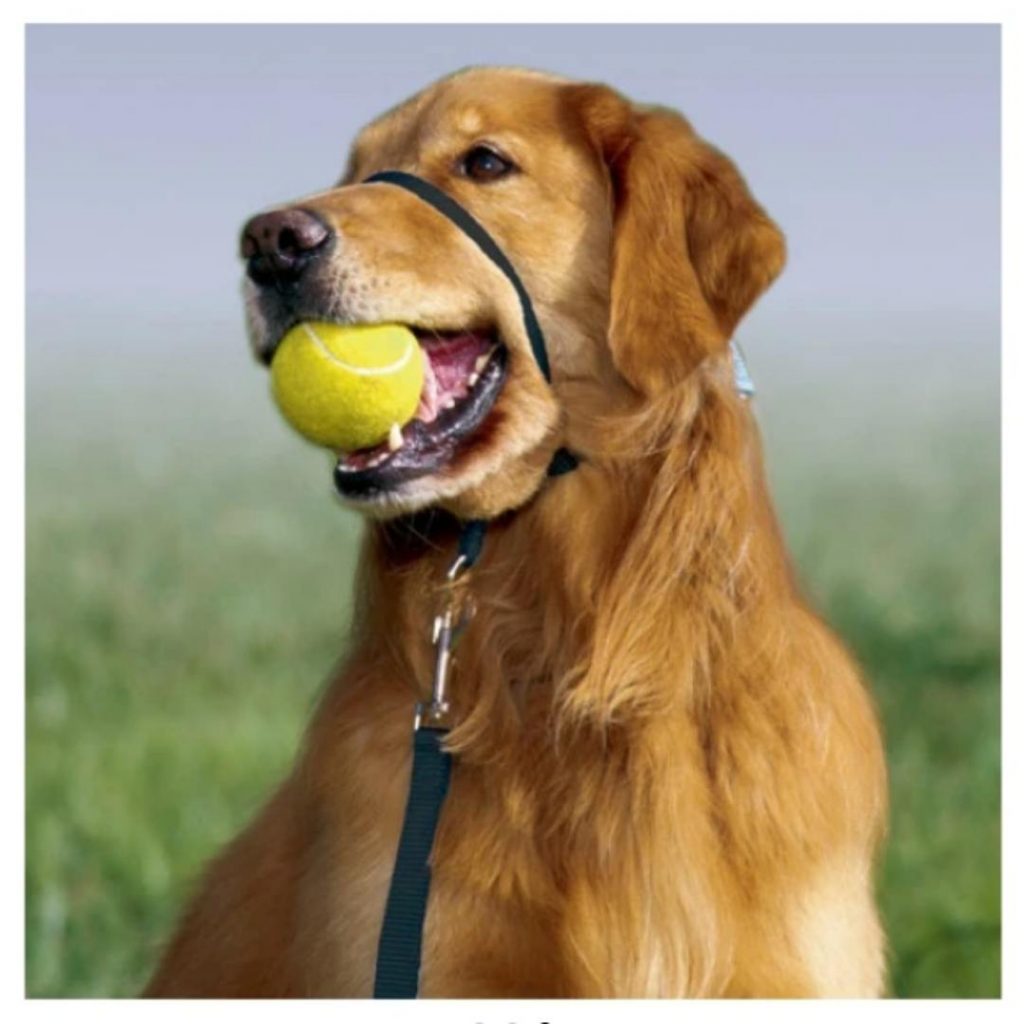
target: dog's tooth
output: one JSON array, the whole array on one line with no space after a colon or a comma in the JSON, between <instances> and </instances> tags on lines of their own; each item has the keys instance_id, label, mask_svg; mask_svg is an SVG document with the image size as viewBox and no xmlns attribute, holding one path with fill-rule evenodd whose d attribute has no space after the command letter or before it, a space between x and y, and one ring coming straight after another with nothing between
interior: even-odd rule
<instances>
[{"instance_id":1,"label":"dog's tooth","mask_svg":"<svg viewBox=\"0 0 1024 1024\"><path fill-rule=\"evenodd\" d=\"M493 351L492 350L477 357L474 366L475 375L480 373L484 368L489 360ZM470 380L471 386L474 381L471 376Z\"/></svg>"},{"instance_id":2,"label":"dog's tooth","mask_svg":"<svg viewBox=\"0 0 1024 1024\"><path fill-rule=\"evenodd\" d=\"M393 423L390 429L388 437L388 447L390 451L394 452L398 450L402 447L404 441L401 429L397 423Z\"/></svg>"},{"instance_id":3,"label":"dog's tooth","mask_svg":"<svg viewBox=\"0 0 1024 1024\"><path fill-rule=\"evenodd\" d=\"M455 404L455 399L450 396L443 401L442 406L443 409L448 410L454 408Z\"/></svg>"},{"instance_id":4,"label":"dog's tooth","mask_svg":"<svg viewBox=\"0 0 1024 1024\"><path fill-rule=\"evenodd\" d=\"M479 373L475 372L468 377L467 384L471 388L476 384L479 379Z\"/></svg>"}]
</instances>

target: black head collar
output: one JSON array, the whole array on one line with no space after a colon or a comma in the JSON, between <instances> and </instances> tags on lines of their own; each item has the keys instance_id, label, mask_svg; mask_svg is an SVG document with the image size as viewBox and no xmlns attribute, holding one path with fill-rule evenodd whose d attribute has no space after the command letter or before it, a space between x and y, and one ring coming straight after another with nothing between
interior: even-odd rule
<instances>
[{"instance_id":1,"label":"black head collar","mask_svg":"<svg viewBox=\"0 0 1024 1024\"><path fill-rule=\"evenodd\" d=\"M469 212L447 193L425 179L403 171L387 170L371 175L364 183L387 183L405 189L446 217L474 242L487 257L502 271L513 287L519 299L525 328L535 360L546 381L551 383L551 370L544 336L528 292L511 262L491 235ZM553 457L548 469L548 475L555 476L571 471L579 464L577 458L565 448L560 448Z\"/></svg>"}]
</instances>

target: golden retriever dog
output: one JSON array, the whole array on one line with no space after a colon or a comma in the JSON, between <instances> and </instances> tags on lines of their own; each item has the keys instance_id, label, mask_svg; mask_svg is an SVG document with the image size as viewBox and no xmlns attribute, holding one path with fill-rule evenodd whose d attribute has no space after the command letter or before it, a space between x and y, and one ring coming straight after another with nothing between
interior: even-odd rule
<instances>
[{"instance_id":1,"label":"golden retriever dog","mask_svg":"<svg viewBox=\"0 0 1024 1024\"><path fill-rule=\"evenodd\" d=\"M338 454L341 496L368 516L348 658L323 695L292 771L246 829L212 862L146 990L150 996L369 997L377 946L408 791L414 703L430 694L431 624L462 520L491 520L481 558L464 583L476 611L460 642L450 683L452 780L433 849L419 994L429 997L875 997L885 990L884 946L871 875L886 817L886 776L876 712L850 656L800 595L765 486L758 431L748 402L735 390L729 342L737 324L784 266L784 240L732 163L671 110L634 104L610 88L517 69L473 68L443 79L374 121L359 135L337 186L258 216L244 229L248 321L254 349L266 362L285 331L302 320L409 324L421 342L430 384L401 447ZM364 179L384 169L406 170L438 185L483 223L519 271L546 335L553 374L549 386L532 355L511 284L462 231L405 189ZM579 468L555 479L545 469L560 445L577 455Z\"/></svg>"}]
</instances>

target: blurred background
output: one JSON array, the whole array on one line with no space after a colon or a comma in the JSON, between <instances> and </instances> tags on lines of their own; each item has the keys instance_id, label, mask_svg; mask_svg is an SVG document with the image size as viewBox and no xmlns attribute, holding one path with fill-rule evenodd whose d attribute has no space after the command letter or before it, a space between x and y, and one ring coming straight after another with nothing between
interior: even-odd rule
<instances>
[{"instance_id":1,"label":"blurred background","mask_svg":"<svg viewBox=\"0 0 1024 1024\"><path fill-rule=\"evenodd\" d=\"M756 383L770 475L787 537L811 594L863 662L884 718L892 783L892 830L879 880L896 996L998 996L1000 989L999 515L999 28L966 26L334 26L30 26L27 35L28 330L27 343L27 991L34 996L123 996L137 992L199 866L242 825L290 762L313 701L344 643L359 522L331 500L329 459L293 437L270 406L266 376L249 358L242 328L236 238L242 220L262 207L332 184L358 126L436 77L470 63L522 64L612 84L634 98L677 107L733 158L790 241L789 269L739 330Z\"/></svg>"}]
</instances>

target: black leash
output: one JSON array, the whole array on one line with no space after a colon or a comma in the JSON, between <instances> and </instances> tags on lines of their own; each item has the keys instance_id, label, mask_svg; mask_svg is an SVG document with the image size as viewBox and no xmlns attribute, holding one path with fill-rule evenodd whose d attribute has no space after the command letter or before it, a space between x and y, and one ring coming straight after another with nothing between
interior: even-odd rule
<instances>
[{"instance_id":1,"label":"black leash","mask_svg":"<svg viewBox=\"0 0 1024 1024\"><path fill-rule=\"evenodd\" d=\"M377 956L373 997L377 999L413 999L417 997L422 948L422 933L430 882L429 862L440 812L447 794L451 768L451 755L442 747L446 729L420 725L413 732L413 758L407 806L387 900Z\"/></svg>"},{"instance_id":2,"label":"black leash","mask_svg":"<svg viewBox=\"0 0 1024 1024\"><path fill-rule=\"evenodd\" d=\"M440 813L448 790L452 758L442 745L450 724L446 687L453 646L464 623L455 621L456 606L451 601L434 621L435 667L431 701L417 704L413 735L413 754L409 793L379 941L373 998L413 999L417 997L422 949L422 936L430 883L429 863ZM459 537L457 557L446 576L450 585L473 566L481 552L487 525L486 519L466 522Z\"/></svg>"},{"instance_id":3,"label":"black leash","mask_svg":"<svg viewBox=\"0 0 1024 1024\"><path fill-rule=\"evenodd\" d=\"M460 610L450 592L448 603L434 621L435 665L431 700L416 706L410 788L379 940L373 998L415 998L418 994L423 928L429 895L430 877L429 863L439 818L450 780L451 757L442 744L450 725L447 686L452 650L466 619L455 620ZM536 363L549 384L551 372L544 336L528 293L514 267L486 229L449 195L425 179L400 171L384 171L367 178L365 183L386 183L403 188L427 203L462 230L506 276L519 298L526 332ZM459 537L457 556L446 576L449 587L474 565L481 552L488 524L484 519L466 521ZM548 476L560 476L576 468L579 461L567 448L557 449L548 468Z\"/></svg>"}]
</instances>

